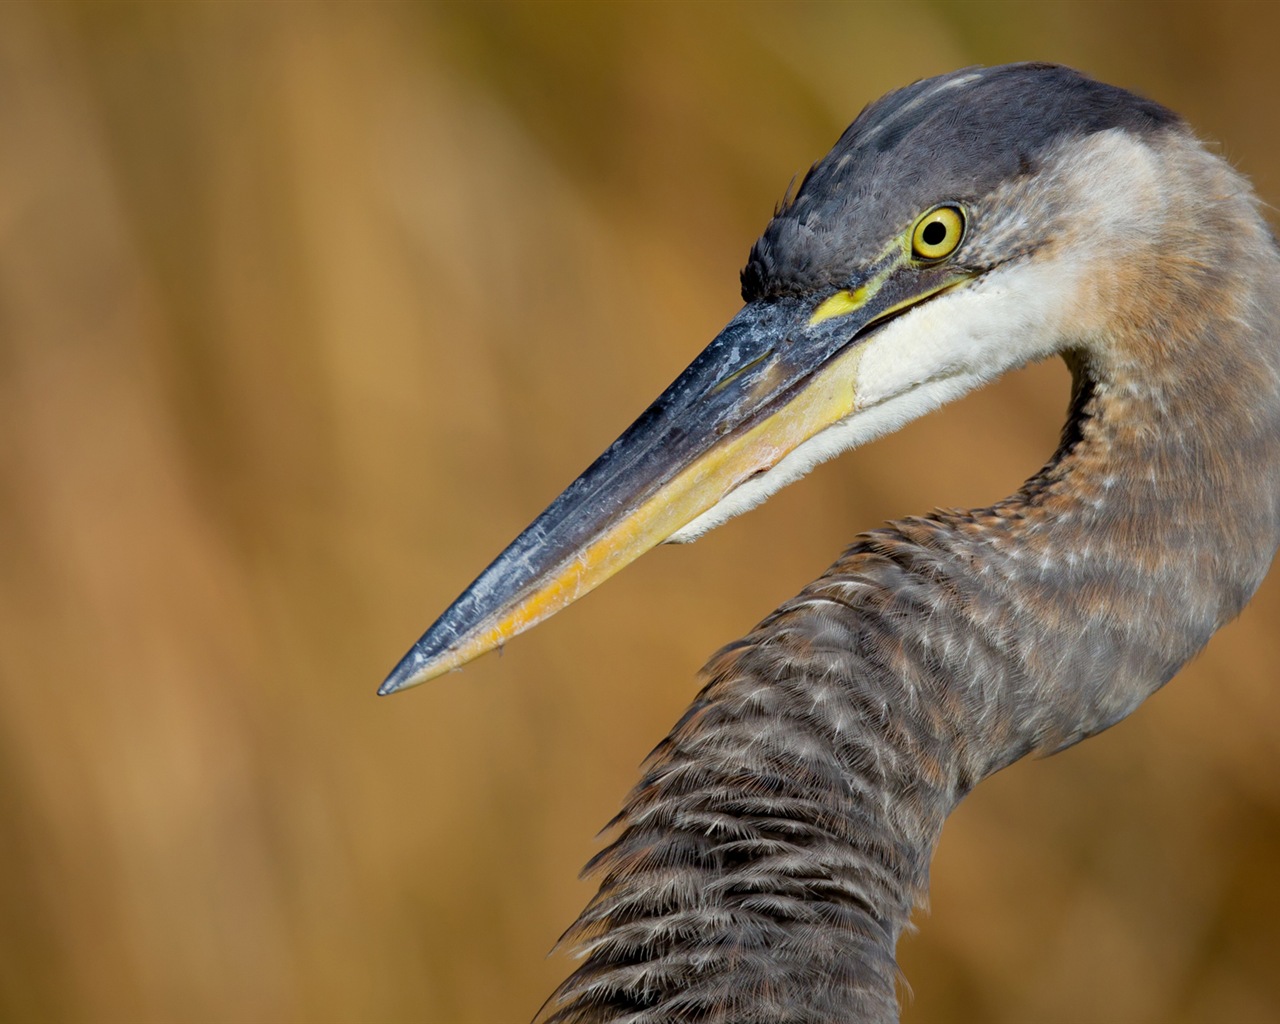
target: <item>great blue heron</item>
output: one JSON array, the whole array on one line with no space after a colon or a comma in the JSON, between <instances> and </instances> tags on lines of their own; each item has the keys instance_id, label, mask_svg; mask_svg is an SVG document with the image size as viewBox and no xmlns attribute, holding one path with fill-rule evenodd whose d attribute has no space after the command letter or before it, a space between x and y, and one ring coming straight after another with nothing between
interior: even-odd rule
<instances>
[{"instance_id":1,"label":"great blue heron","mask_svg":"<svg viewBox=\"0 0 1280 1024\"><path fill-rule=\"evenodd\" d=\"M659 542L689 540L759 502L825 458L891 430L1010 369L1056 353L1066 358L1075 383L1059 450L1016 494L986 509L915 517L858 537L831 570L710 661L706 688L656 752L618 819L620 834L594 862L602 886L573 929L586 958L546 1007L549 1021L896 1021L895 946L913 905L926 894L930 859L946 816L977 782L1031 751L1054 752L1119 721L1172 676L1254 594L1280 542L1280 253L1248 184L1163 106L1056 65L970 68L913 84L869 106L776 213L742 272L743 309L664 394L461 595L394 670L380 692L392 692L461 665L563 607Z\"/></svg>"}]
</instances>

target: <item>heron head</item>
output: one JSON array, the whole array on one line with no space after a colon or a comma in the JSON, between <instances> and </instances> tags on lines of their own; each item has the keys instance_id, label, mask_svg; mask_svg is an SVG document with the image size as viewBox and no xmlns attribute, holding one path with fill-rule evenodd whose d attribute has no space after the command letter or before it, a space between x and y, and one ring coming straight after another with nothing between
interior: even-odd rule
<instances>
[{"instance_id":1,"label":"heron head","mask_svg":"<svg viewBox=\"0 0 1280 1024\"><path fill-rule=\"evenodd\" d=\"M1100 329L1097 297L1129 248L1148 244L1166 218L1157 147L1168 137L1190 137L1176 115L1154 103L1057 65L1022 64L969 69L915 83L868 106L783 205L754 246L741 276L744 308L644 414L521 534L437 621L390 675L379 692L393 692L459 666L565 607L658 543L687 541L760 502L825 459L893 429L1018 365L1067 349L1086 348Z\"/></svg>"}]
</instances>

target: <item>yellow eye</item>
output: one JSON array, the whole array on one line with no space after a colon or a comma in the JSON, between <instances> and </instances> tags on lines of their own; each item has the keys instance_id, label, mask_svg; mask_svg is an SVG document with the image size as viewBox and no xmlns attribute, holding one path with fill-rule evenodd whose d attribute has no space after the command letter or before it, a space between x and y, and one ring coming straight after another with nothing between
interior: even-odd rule
<instances>
[{"instance_id":1,"label":"yellow eye","mask_svg":"<svg viewBox=\"0 0 1280 1024\"><path fill-rule=\"evenodd\" d=\"M933 261L945 258L955 251L963 238L965 222L963 212L955 206L941 206L924 215L914 227L912 234L912 255L917 259Z\"/></svg>"}]
</instances>

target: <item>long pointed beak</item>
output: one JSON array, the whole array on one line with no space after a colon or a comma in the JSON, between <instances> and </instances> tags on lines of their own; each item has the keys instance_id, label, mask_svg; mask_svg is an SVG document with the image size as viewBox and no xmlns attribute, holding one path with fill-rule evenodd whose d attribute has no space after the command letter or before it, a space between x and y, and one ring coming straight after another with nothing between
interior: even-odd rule
<instances>
[{"instance_id":1,"label":"long pointed beak","mask_svg":"<svg viewBox=\"0 0 1280 1024\"><path fill-rule=\"evenodd\" d=\"M798 445L855 412L858 338L881 320L947 284L891 275L886 267L870 287L835 294L815 311L811 303L791 298L748 304L632 426L546 509L453 603L400 662L378 690L386 695L450 671L499 646L582 596L714 506L745 481L770 469Z\"/></svg>"}]
</instances>

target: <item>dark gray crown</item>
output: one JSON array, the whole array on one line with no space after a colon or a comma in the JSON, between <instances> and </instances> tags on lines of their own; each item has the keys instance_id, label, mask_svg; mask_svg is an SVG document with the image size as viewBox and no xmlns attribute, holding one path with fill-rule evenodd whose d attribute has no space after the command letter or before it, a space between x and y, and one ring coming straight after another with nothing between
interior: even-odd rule
<instances>
[{"instance_id":1,"label":"dark gray crown","mask_svg":"<svg viewBox=\"0 0 1280 1024\"><path fill-rule=\"evenodd\" d=\"M970 203L991 192L1003 180L1037 171L1040 156L1062 139L1116 128L1143 134L1182 125L1180 117L1163 106L1123 89L1095 81L1068 67L1037 63L1021 63L989 68L974 67L914 83L869 105L847 129L828 155L809 171L793 199L784 202L755 246L741 276L744 300L809 292L825 286L838 287L848 279L855 256L879 245L932 205L950 200Z\"/></svg>"}]
</instances>

